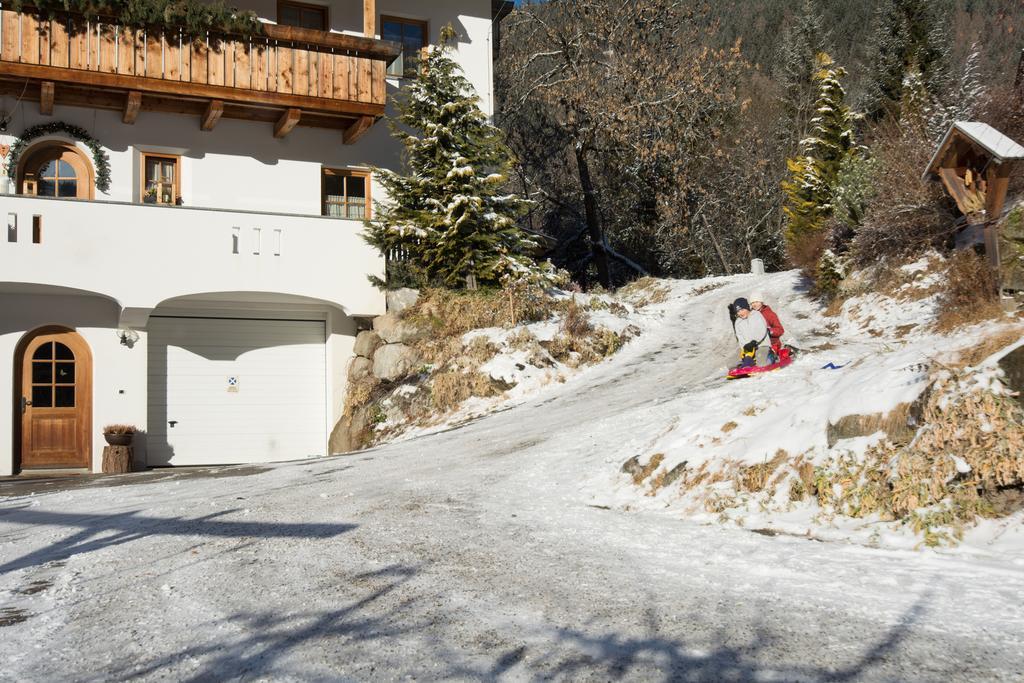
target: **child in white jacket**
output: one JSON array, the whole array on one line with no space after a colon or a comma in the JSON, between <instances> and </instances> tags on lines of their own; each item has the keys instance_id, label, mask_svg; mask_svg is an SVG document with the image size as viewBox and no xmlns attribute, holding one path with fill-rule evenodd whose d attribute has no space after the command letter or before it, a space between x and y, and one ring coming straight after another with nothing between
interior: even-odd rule
<instances>
[{"instance_id":1,"label":"child in white jacket","mask_svg":"<svg viewBox=\"0 0 1024 683\"><path fill-rule=\"evenodd\" d=\"M733 322L736 337L741 347L741 360L738 366L742 368L766 364L769 345L764 342L768 341L769 333L767 324L760 312L751 310L749 303L745 298L738 298L734 302L732 307L737 317Z\"/></svg>"}]
</instances>

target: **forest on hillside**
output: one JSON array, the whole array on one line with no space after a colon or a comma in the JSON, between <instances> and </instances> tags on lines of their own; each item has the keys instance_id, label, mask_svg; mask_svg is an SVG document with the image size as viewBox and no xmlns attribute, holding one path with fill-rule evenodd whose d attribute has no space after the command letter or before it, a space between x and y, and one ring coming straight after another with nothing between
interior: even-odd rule
<instances>
[{"instance_id":1,"label":"forest on hillside","mask_svg":"<svg viewBox=\"0 0 1024 683\"><path fill-rule=\"evenodd\" d=\"M1024 41L1024 4L1016 0L741 0L703 4L682 0L646 0L640 4L600 0L525 2L503 21L497 76L499 123L516 160L511 176L515 192L531 201L521 225L539 237L549 258L583 284L615 285L640 275L688 277L745 272L752 257L762 258L771 269L796 265L815 275L837 269L836 260L853 265L949 244L957 215L937 185L919 177L938 141L954 120L982 120L1018 140L1024 139L1019 63Z\"/></svg>"}]
</instances>

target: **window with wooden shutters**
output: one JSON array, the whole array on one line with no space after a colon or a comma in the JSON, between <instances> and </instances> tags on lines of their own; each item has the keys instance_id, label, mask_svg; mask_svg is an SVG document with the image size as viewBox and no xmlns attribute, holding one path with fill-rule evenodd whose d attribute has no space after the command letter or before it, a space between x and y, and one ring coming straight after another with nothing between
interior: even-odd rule
<instances>
[{"instance_id":1,"label":"window with wooden shutters","mask_svg":"<svg viewBox=\"0 0 1024 683\"><path fill-rule=\"evenodd\" d=\"M322 180L322 195L323 199L322 214L326 216L360 220L370 217L370 179L369 173L365 172L331 169L324 169Z\"/></svg>"}]
</instances>

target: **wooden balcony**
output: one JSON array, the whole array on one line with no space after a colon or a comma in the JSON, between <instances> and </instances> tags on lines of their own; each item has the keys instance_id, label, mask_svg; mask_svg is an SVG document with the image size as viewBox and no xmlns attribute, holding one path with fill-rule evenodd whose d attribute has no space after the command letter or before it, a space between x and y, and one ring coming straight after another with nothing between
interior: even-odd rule
<instances>
[{"instance_id":1,"label":"wooden balcony","mask_svg":"<svg viewBox=\"0 0 1024 683\"><path fill-rule=\"evenodd\" d=\"M400 45L370 38L266 24L263 35L250 37L211 34L202 40L193 40L177 28L135 30L102 18L90 20L70 14L50 18L28 11L17 12L0 10L0 93L38 101L43 114L51 114L54 104L121 110L125 123L134 123L140 111L163 111L196 116L203 130L212 130L221 117L272 122L275 137L283 137L297 125L341 129L345 143L353 142L383 114L386 100L385 67L399 55Z\"/></svg>"}]
</instances>

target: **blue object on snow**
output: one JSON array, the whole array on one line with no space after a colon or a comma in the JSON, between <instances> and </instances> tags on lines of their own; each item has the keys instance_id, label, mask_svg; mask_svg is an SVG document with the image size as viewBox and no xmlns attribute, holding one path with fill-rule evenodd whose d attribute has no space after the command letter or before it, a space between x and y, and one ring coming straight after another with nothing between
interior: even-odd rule
<instances>
[{"instance_id":1,"label":"blue object on snow","mask_svg":"<svg viewBox=\"0 0 1024 683\"><path fill-rule=\"evenodd\" d=\"M829 362L824 367L823 365L821 369L834 369L832 370L844 368L846 364L841 365L837 366L833 362Z\"/></svg>"}]
</instances>

